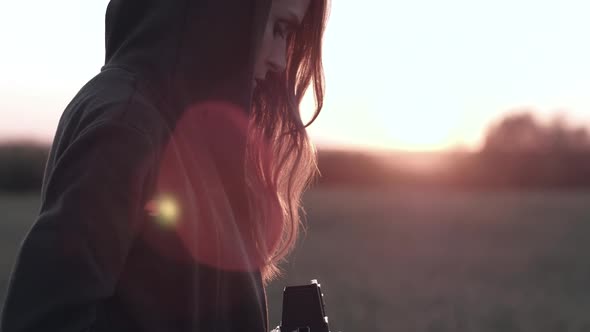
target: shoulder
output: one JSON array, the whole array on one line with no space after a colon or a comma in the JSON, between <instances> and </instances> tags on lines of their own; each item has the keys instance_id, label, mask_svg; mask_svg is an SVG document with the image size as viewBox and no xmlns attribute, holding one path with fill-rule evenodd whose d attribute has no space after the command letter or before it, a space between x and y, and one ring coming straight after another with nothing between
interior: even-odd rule
<instances>
[{"instance_id":1,"label":"shoulder","mask_svg":"<svg viewBox=\"0 0 590 332\"><path fill-rule=\"evenodd\" d=\"M155 146L161 146L162 141L166 139L167 131L166 124L154 99L145 93L140 87L141 82L133 73L119 68L110 68L102 71L85 84L67 106L60 119L55 138L65 142L71 141L90 130L104 126L126 128L128 132L133 132L144 137Z\"/></svg>"}]
</instances>

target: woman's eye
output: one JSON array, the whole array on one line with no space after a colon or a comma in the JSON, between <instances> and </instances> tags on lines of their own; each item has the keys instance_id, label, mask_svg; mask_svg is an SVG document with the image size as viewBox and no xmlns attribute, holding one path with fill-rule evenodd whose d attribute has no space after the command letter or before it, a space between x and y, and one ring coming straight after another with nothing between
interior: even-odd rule
<instances>
[{"instance_id":1,"label":"woman's eye","mask_svg":"<svg viewBox=\"0 0 590 332\"><path fill-rule=\"evenodd\" d=\"M283 25L279 24L275 24L274 29L274 35L277 36L282 37L280 38L285 38L287 34L286 28Z\"/></svg>"}]
</instances>

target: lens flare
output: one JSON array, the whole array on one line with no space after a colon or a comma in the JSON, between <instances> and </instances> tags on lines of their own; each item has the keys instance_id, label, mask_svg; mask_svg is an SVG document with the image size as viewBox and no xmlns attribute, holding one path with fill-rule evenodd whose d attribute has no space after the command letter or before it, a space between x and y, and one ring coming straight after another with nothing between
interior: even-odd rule
<instances>
[{"instance_id":1,"label":"lens flare","mask_svg":"<svg viewBox=\"0 0 590 332\"><path fill-rule=\"evenodd\" d=\"M180 210L179 204L177 202L173 197L169 196L162 196L154 200L152 200L146 205L146 209L151 216L155 217L159 224L165 227L172 227L176 225L178 220L179 220Z\"/></svg>"},{"instance_id":2,"label":"lens flare","mask_svg":"<svg viewBox=\"0 0 590 332\"><path fill-rule=\"evenodd\" d=\"M255 131L251 132L254 123L247 112L238 106L224 101L205 101L188 107L176 120L171 135L162 148L157 167L157 177L150 203L145 207L152 220L142 230L142 236L150 246L168 258L184 262L188 260L219 269L235 271L249 271L260 270L267 263L270 250L280 239L282 228L282 209L273 192L269 191L261 180L254 176L249 177L254 167L269 167L272 146ZM259 152L262 156L259 163L247 154Z\"/></svg>"}]
</instances>

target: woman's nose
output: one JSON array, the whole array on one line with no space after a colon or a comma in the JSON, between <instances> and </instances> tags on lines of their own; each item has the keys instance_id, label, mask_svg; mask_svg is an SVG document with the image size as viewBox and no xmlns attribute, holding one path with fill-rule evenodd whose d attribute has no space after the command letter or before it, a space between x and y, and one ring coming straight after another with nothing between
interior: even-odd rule
<instances>
[{"instance_id":1,"label":"woman's nose","mask_svg":"<svg viewBox=\"0 0 590 332\"><path fill-rule=\"evenodd\" d=\"M279 48L275 48L275 50L268 59L267 64L270 70L274 72L283 72L286 68L286 54L285 47L281 47Z\"/></svg>"}]
</instances>

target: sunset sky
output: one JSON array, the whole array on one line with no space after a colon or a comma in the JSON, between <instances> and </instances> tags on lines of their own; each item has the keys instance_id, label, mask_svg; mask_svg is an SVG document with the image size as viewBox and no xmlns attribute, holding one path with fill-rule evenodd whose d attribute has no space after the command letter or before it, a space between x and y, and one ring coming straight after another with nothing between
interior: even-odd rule
<instances>
[{"instance_id":1,"label":"sunset sky","mask_svg":"<svg viewBox=\"0 0 590 332\"><path fill-rule=\"evenodd\" d=\"M564 110L575 125L590 124L590 21L586 18L590 10L590 2L567 0L427 0L400 1L386 0L332 0L332 11L325 37L324 59L327 87L325 107L320 117L308 130L317 145L361 146L409 150L434 150L457 147L476 148L488 124L508 111L524 107L534 108L542 119ZM104 15L108 0L33 0L29 1L4 1L0 3L0 139L30 138L49 142L52 138L61 112L82 85L99 71L104 59ZM304 103L304 115L309 114L310 104Z\"/></svg>"}]
</instances>

